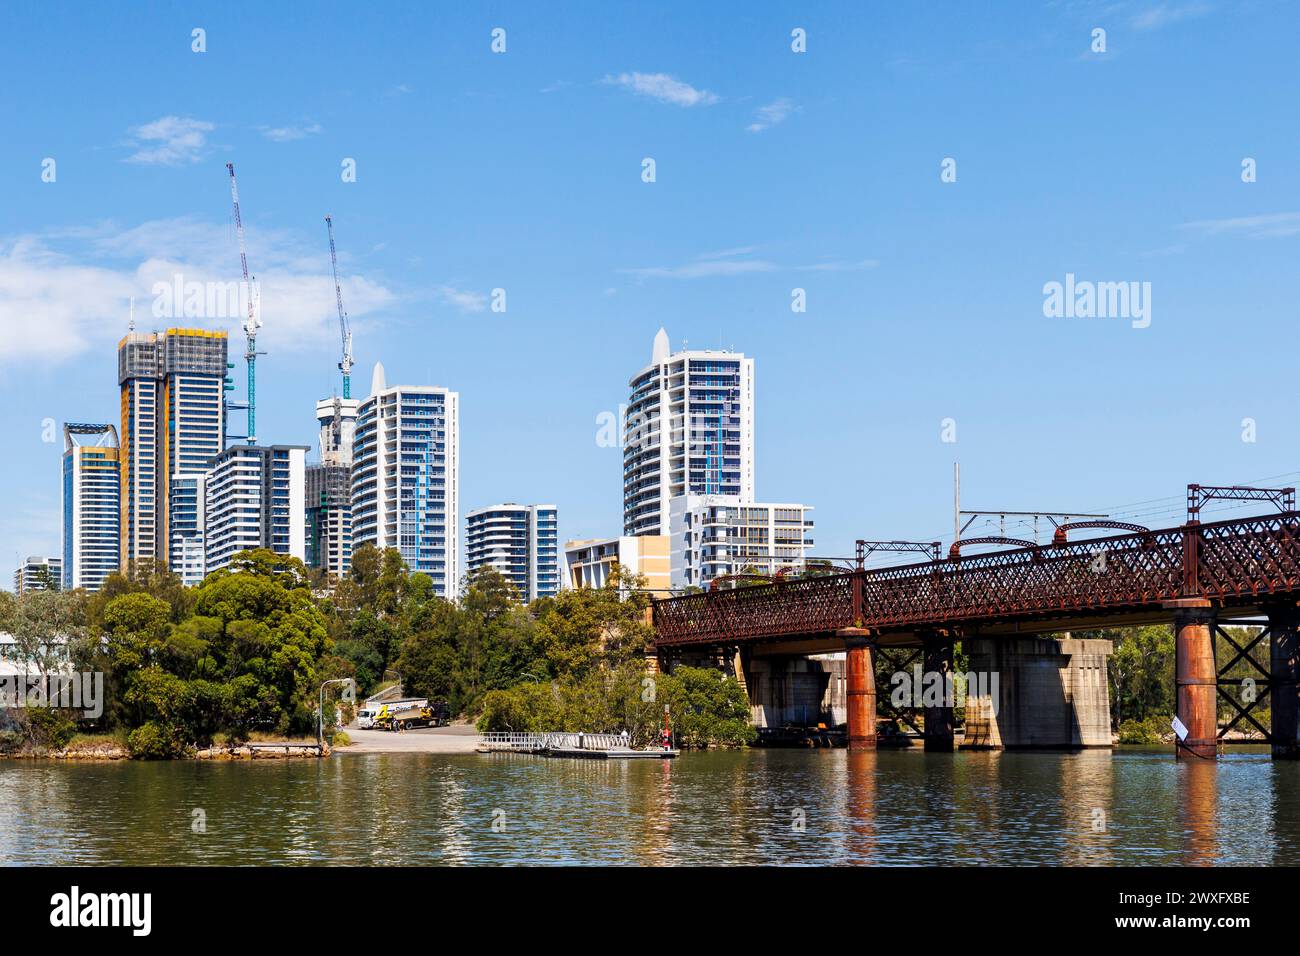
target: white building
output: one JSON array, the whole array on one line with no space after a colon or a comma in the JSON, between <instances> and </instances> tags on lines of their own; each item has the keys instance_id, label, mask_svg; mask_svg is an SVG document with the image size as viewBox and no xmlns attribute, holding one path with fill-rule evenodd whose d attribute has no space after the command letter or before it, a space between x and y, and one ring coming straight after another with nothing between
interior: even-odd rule
<instances>
[{"instance_id":1,"label":"white building","mask_svg":"<svg viewBox=\"0 0 1300 956\"><path fill-rule=\"evenodd\" d=\"M59 557L30 556L14 571L13 588L16 594L37 590L60 590L63 576L62 561Z\"/></svg>"},{"instance_id":2,"label":"white building","mask_svg":"<svg viewBox=\"0 0 1300 956\"><path fill-rule=\"evenodd\" d=\"M63 459L63 532L62 587L66 589L84 588L89 591L98 591L105 577L121 568L121 507L119 445L116 428L110 424L69 424L64 425L65 449Z\"/></svg>"},{"instance_id":3,"label":"white building","mask_svg":"<svg viewBox=\"0 0 1300 956\"><path fill-rule=\"evenodd\" d=\"M565 574L564 587L573 589L605 587L616 564L632 575L644 576L646 589L660 597L670 595L670 549L668 535L641 535L601 539L584 539L567 541L565 545Z\"/></svg>"},{"instance_id":4,"label":"white building","mask_svg":"<svg viewBox=\"0 0 1300 956\"><path fill-rule=\"evenodd\" d=\"M522 602L528 603L540 597L553 596L560 590L561 580L559 563L558 512L554 504L523 505L512 503L503 503L469 512L467 516L467 567L470 572L484 566L492 566L512 582Z\"/></svg>"},{"instance_id":5,"label":"white building","mask_svg":"<svg viewBox=\"0 0 1300 956\"><path fill-rule=\"evenodd\" d=\"M754 398L754 360L730 351L690 350L671 352L667 333L661 328L654 340L651 363L631 378L624 433L624 535L665 534L669 523L669 501L685 494L729 495L752 501L755 491Z\"/></svg>"},{"instance_id":6,"label":"white building","mask_svg":"<svg viewBox=\"0 0 1300 956\"><path fill-rule=\"evenodd\" d=\"M180 577L184 586L193 586L201 583L206 573L206 474L178 476L171 480L171 492L168 503L169 517L170 556L169 569Z\"/></svg>"},{"instance_id":7,"label":"white building","mask_svg":"<svg viewBox=\"0 0 1300 956\"><path fill-rule=\"evenodd\" d=\"M671 587L676 590L688 587L707 588L716 577L752 571L763 576L773 576L782 571L802 571L807 551L814 544L810 534L814 523L808 516L811 506L791 503L760 503L725 495L685 495L672 499L670 511L670 545Z\"/></svg>"},{"instance_id":8,"label":"white building","mask_svg":"<svg viewBox=\"0 0 1300 956\"><path fill-rule=\"evenodd\" d=\"M227 567L235 555L242 551L261 548L305 560L305 446L260 446L236 445L219 455L207 477L205 491L205 574Z\"/></svg>"},{"instance_id":9,"label":"white building","mask_svg":"<svg viewBox=\"0 0 1300 956\"><path fill-rule=\"evenodd\" d=\"M376 362L369 396L360 403L353 445L352 496L352 537L354 549L368 543L379 549L398 548L411 571L430 575L436 594L450 600L458 596L459 583L459 393L435 386L387 386L382 364Z\"/></svg>"}]
</instances>

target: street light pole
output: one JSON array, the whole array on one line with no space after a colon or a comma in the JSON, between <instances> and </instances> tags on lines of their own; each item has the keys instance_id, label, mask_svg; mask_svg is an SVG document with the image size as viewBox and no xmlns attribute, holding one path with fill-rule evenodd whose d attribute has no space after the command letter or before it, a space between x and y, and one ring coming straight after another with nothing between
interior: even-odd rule
<instances>
[{"instance_id":1,"label":"street light pole","mask_svg":"<svg viewBox=\"0 0 1300 956\"><path fill-rule=\"evenodd\" d=\"M324 705L323 696L324 690L327 685L335 683L346 684L355 687L355 681L351 678L344 678L340 679L333 679L327 680L320 685L319 692L318 731L318 746L323 754L323 709Z\"/></svg>"}]
</instances>

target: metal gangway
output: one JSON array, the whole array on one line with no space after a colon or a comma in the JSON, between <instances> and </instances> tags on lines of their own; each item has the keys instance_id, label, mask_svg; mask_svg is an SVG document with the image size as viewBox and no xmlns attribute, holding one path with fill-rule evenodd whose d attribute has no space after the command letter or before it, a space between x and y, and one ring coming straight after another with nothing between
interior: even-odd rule
<instances>
[{"instance_id":1,"label":"metal gangway","mask_svg":"<svg viewBox=\"0 0 1300 956\"><path fill-rule=\"evenodd\" d=\"M516 732L489 732L480 734L479 750L490 752L506 752L537 753L545 751L547 734Z\"/></svg>"},{"instance_id":2,"label":"metal gangway","mask_svg":"<svg viewBox=\"0 0 1300 956\"><path fill-rule=\"evenodd\" d=\"M570 749L604 751L629 747L629 740L620 734L555 732L530 733L526 732L487 732L481 734L478 749L487 752L544 753L551 750Z\"/></svg>"}]
</instances>

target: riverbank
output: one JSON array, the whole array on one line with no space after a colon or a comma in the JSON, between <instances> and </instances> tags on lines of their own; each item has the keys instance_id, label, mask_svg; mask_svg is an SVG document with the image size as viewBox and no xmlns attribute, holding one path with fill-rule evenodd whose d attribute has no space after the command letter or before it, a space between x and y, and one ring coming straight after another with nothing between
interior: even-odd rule
<instances>
[{"instance_id":1,"label":"riverbank","mask_svg":"<svg viewBox=\"0 0 1300 956\"><path fill-rule=\"evenodd\" d=\"M376 730L363 730L352 726L346 729L350 742L349 746L335 750L336 754L407 753L450 754L474 753L479 740L478 732L473 725L464 724L435 728L422 728L399 732Z\"/></svg>"}]
</instances>

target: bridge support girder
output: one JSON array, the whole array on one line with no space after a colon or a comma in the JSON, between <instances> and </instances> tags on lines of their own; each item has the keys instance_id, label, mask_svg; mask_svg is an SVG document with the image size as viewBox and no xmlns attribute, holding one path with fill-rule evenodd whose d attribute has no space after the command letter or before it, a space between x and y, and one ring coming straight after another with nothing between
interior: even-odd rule
<instances>
[{"instance_id":1,"label":"bridge support girder","mask_svg":"<svg viewBox=\"0 0 1300 956\"><path fill-rule=\"evenodd\" d=\"M846 642L846 689L848 746L850 750L875 750L877 741L877 727L876 688L874 668L875 646L869 639L869 632L859 628L846 628L836 632Z\"/></svg>"},{"instance_id":2,"label":"bridge support girder","mask_svg":"<svg viewBox=\"0 0 1300 956\"><path fill-rule=\"evenodd\" d=\"M1270 638L1270 663L1269 702L1271 717L1270 733L1273 759L1300 759L1300 610L1293 604L1271 606L1268 610Z\"/></svg>"},{"instance_id":3,"label":"bridge support girder","mask_svg":"<svg viewBox=\"0 0 1300 956\"><path fill-rule=\"evenodd\" d=\"M1189 598L1172 602L1174 615L1176 690L1176 714L1188 732L1186 738L1175 742L1177 758L1216 758L1218 723L1217 719L1218 679L1214 653L1213 625L1215 617L1210 601L1198 598Z\"/></svg>"},{"instance_id":4,"label":"bridge support girder","mask_svg":"<svg viewBox=\"0 0 1300 956\"><path fill-rule=\"evenodd\" d=\"M925 675L938 674L944 702L937 706L925 706L924 711L924 750L941 752L953 750L955 725L952 700L947 694L952 687L954 660L954 648L952 638L945 635L929 634L924 636L923 671Z\"/></svg>"}]
</instances>

